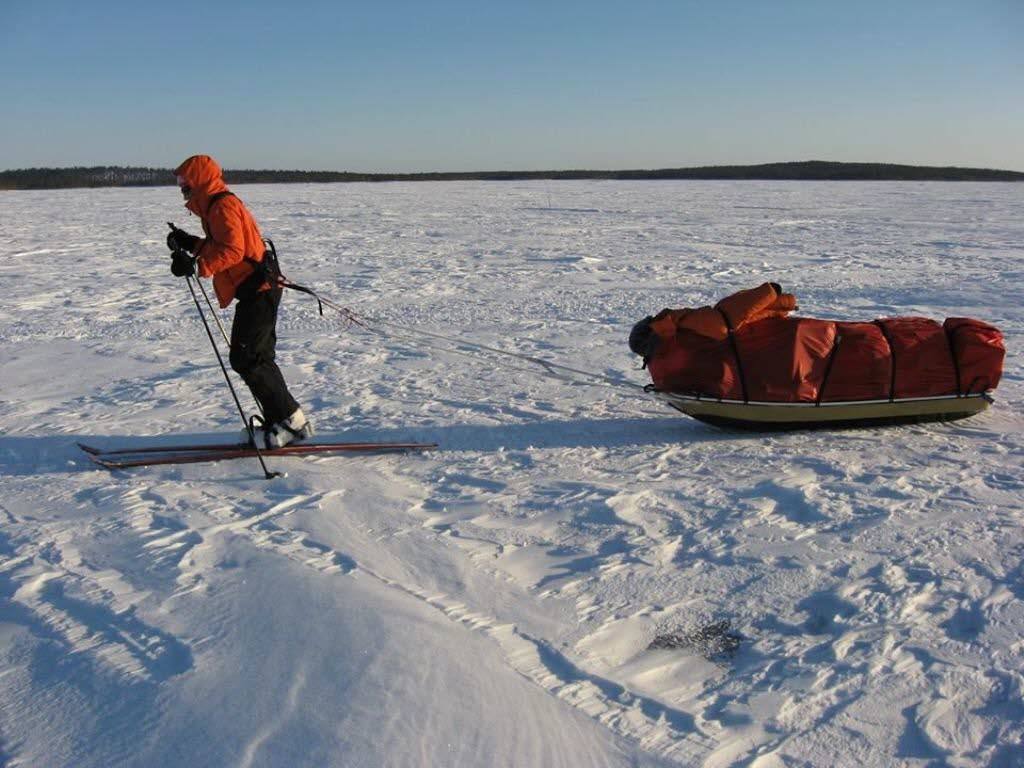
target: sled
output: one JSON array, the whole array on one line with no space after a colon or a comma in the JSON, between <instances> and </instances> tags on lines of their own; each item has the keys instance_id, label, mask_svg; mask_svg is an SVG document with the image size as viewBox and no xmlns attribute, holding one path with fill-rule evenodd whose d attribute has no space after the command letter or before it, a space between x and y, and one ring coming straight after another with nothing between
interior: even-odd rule
<instances>
[{"instance_id":1,"label":"sled","mask_svg":"<svg viewBox=\"0 0 1024 768\"><path fill-rule=\"evenodd\" d=\"M629 337L630 349L642 356L653 381L646 389L680 412L712 424L747 429L797 429L872 426L962 419L982 412L993 402L990 393L999 383L1005 351L1002 333L994 326L974 318L950 317L942 323L924 317L890 317L869 321L839 321L789 316L796 308L796 298L771 282L730 296L709 308L665 310L636 324Z\"/></svg>"},{"instance_id":2,"label":"sled","mask_svg":"<svg viewBox=\"0 0 1024 768\"><path fill-rule=\"evenodd\" d=\"M800 403L746 402L653 391L653 395L687 416L720 427L758 431L853 428L956 420L973 416L986 410L993 400L987 394L847 402Z\"/></svg>"}]
</instances>

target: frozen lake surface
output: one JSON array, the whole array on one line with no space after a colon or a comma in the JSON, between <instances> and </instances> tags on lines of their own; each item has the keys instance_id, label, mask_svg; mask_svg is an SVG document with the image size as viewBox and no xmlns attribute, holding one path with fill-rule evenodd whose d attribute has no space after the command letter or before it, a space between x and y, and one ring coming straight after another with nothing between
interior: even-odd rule
<instances>
[{"instance_id":1,"label":"frozen lake surface","mask_svg":"<svg viewBox=\"0 0 1024 768\"><path fill-rule=\"evenodd\" d=\"M461 183L239 186L291 278L396 330L387 338L350 327L299 293L286 294L279 327L279 363L322 435L343 439L432 440L442 449L424 455L274 459L289 476L267 483L254 460L112 472L96 469L75 446L77 439L111 446L144 436L236 435L239 421L186 287L167 270L166 220L198 233L174 188L0 193L0 342L0 764L32 766L853 766L1024 766L1024 369L1024 185L918 183L627 182ZM1008 351L1003 381L990 411L964 422L896 428L763 436L723 431L686 419L641 394L401 331L431 331L643 385L649 380L625 344L632 323L665 307L699 306L770 279L797 294L803 315L849 320L905 315L978 317L1003 329Z\"/></svg>"}]
</instances>

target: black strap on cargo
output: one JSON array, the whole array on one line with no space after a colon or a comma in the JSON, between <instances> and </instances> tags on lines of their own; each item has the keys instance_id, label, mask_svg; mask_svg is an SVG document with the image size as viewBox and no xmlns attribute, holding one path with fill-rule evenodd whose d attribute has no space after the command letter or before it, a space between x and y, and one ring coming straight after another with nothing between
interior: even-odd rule
<instances>
[{"instance_id":1,"label":"black strap on cargo","mask_svg":"<svg viewBox=\"0 0 1024 768\"><path fill-rule=\"evenodd\" d=\"M749 402L748 392L746 384L745 376L735 336L734 329L729 317L719 306L714 307L722 317L727 328L728 336L737 366L737 370L740 381L741 389L743 396L743 400L745 404Z\"/></svg>"},{"instance_id":2,"label":"black strap on cargo","mask_svg":"<svg viewBox=\"0 0 1024 768\"><path fill-rule=\"evenodd\" d=\"M822 381L815 404L817 406L821 405L833 366L835 358L843 338L839 331L836 329L832 348L828 357Z\"/></svg>"},{"instance_id":3,"label":"black strap on cargo","mask_svg":"<svg viewBox=\"0 0 1024 768\"><path fill-rule=\"evenodd\" d=\"M957 389L957 397L963 397L965 393L962 386L962 377L959 364L954 347L954 338L957 331L965 326L961 326L951 329L944 328L947 343L956 379Z\"/></svg>"},{"instance_id":4,"label":"black strap on cargo","mask_svg":"<svg viewBox=\"0 0 1024 768\"><path fill-rule=\"evenodd\" d=\"M881 333L886 341L890 351L891 374L889 402L894 402L895 398L896 367L896 353L890 336L882 320L875 320L873 323L879 327Z\"/></svg>"}]
</instances>

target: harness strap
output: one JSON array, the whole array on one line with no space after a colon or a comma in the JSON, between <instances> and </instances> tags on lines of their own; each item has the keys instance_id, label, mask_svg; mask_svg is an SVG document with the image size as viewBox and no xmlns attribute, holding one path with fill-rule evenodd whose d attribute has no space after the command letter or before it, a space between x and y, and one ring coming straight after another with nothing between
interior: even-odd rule
<instances>
[{"instance_id":1,"label":"harness strap","mask_svg":"<svg viewBox=\"0 0 1024 768\"><path fill-rule=\"evenodd\" d=\"M324 314L322 301L316 292L309 288L286 281L282 277L281 287L287 288L313 296L318 303L318 309L321 316Z\"/></svg>"},{"instance_id":2,"label":"harness strap","mask_svg":"<svg viewBox=\"0 0 1024 768\"><path fill-rule=\"evenodd\" d=\"M230 190L224 190L214 194L209 199L205 216L200 216L200 221L207 242L212 239L212 234L207 223L207 219L211 210L218 201L228 196L235 196ZM198 250L195 255L197 259L206 243L205 240L203 244Z\"/></svg>"},{"instance_id":3,"label":"harness strap","mask_svg":"<svg viewBox=\"0 0 1024 768\"><path fill-rule=\"evenodd\" d=\"M263 240L267 247L262 262L253 262L258 265L262 265L268 281L282 288L286 288L311 295L316 299L320 316L324 314L322 301L318 294L310 288L296 284L285 277L281 271L274 243L271 239L267 238Z\"/></svg>"},{"instance_id":4,"label":"harness strap","mask_svg":"<svg viewBox=\"0 0 1024 768\"><path fill-rule=\"evenodd\" d=\"M281 271L275 247L272 240L264 238L264 243L269 247L264 252L262 261L245 255L243 259L251 264L255 273L263 272L264 280L270 284L308 294L314 297L318 303L319 315L324 316L323 304L318 294L311 289L294 283L287 279ZM229 190L224 190L211 196L207 208L207 216L218 201L226 197L235 195ZM210 235L205 218L201 218L203 228L208 239Z\"/></svg>"}]
</instances>

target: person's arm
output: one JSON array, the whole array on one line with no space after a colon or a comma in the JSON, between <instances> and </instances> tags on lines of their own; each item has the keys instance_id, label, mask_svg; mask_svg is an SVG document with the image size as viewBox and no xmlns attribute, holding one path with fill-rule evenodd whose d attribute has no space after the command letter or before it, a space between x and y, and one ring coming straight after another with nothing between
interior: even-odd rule
<instances>
[{"instance_id":1,"label":"person's arm","mask_svg":"<svg viewBox=\"0 0 1024 768\"><path fill-rule=\"evenodd\" d=\"M198 274L202 277L209 277L242 262L245 257L243 220L241 206L233 197L222 201L211 211L207 220L210 237L202 240L196 252L198 258L197 265Z\"/></svg>"}]
</instances>

